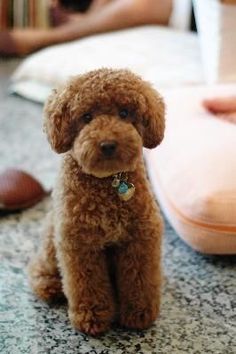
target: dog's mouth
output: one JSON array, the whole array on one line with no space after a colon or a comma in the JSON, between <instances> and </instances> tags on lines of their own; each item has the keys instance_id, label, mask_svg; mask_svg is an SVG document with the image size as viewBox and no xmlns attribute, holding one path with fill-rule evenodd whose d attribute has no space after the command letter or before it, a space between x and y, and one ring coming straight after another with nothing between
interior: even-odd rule
<instances>
[{"instance_id":1,"label":"dog's mouth","mask_svg":"<svg viewBox=\"0 0 236 354\"><path fill-rule=\"evenodd\" d=\"M112 156L108 156L104 157L99 155L93 157L95 158L91 160L86 162L84 161L81 165L81 167L84 173L90 174L94 176L99 178L103 178L115 175L121 172L130 172L135 171L138 160L138 156L133 157L127 160L120 157L118 153L117 153Z\"/></svg>"}]
</instances>

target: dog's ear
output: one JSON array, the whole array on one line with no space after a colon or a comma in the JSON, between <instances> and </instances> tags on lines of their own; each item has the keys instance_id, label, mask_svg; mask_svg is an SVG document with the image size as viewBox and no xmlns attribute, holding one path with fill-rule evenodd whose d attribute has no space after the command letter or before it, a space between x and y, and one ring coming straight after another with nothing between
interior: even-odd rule
<instances>
[{"instance_id":1,"label":"dog's ear","mask_svg":"<svg viewBox=\"0 0 236 354\"><path fill-rule=\"evenodd\" d=\"M71 88L69 84L54 90L49 97L45 105L44 110L44 120L43 125L49 142L54 150L58 153L62 153L67 151L71 148L75 135L76 131L71 118L70 109L70 102L73 96Z\"/></svg>"},{"instance_id":2,"label":"dog's ear","mask_svg":"<svg viewBox=\"0 0 236 354\"><path fill-rule=\"evenodd\" d=\"M144 116L142 117L143 131L142 138L143 136L143 146L150 149L154 148L161 143L164 136L165 124L165 107L164 102L162 98L159 93L155 90L148 84L146 84L143 92L146 100L146 111Z\"/></svg>"}]
</instances>

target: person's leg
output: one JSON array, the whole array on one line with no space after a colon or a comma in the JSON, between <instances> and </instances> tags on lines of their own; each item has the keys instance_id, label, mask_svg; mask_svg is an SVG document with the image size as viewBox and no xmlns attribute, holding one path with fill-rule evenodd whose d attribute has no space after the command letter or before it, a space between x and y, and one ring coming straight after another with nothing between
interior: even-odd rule
<instances>
[{"instance_id":1,"label":"person's leg","mask_svg":"<svg viewBox=\"0 0 236 354\"><path fill-rule=\"evenodd\" d=\"M207 99L203 101L203 106L209 111L219 117L231 122L236 123L236 96L233 96L229 97L222 98L218 97L218 98Z\"/></svg>"}]
</instances>

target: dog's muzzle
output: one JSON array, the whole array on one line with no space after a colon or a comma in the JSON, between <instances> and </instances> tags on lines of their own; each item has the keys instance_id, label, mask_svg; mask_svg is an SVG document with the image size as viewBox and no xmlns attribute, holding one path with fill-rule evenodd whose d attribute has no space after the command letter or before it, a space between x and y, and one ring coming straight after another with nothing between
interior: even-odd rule
<instances>
[{"instance_id":1,"label":"dog's muzzle","mask_svg":"<svg viewBox=\"0 0 236 354\"><path fill-rule=\"evenodd\" d=\"M98 116L83 128L75 139L73 149L73 154L78 163L82 168L83 172L93 175L100 178L111 176L121 171L125 172L134 171L142 153L142 139L134 126L130 123L124 122L116 117L103 115L105 116Z\"/></svg>"}]
</instances>

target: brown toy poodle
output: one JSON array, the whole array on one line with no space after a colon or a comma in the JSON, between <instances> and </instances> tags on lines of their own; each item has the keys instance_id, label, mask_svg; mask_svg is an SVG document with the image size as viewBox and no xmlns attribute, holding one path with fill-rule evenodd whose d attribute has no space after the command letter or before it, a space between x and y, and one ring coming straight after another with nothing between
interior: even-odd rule
<instances>
[{"instance_id":1,"label":"brown toy poodle","mask_svg":"<svg viewBox=\"0 0 236 354\"><path fill-rule=\"evenodd\" d=\"M162 141L164 133L164 104L162 98L149 84L128 70L99 69L74 78L64 86L53 92L45 106L44 125L50 145L58 153L64 153L62 166L53 194L53 209L49 214L41 248L37 255L31 262L29 268L31 286L38 297L48 301L62 294L66 296L69 306L69 316L73 326L83 332L93 335L99 334L107 330L117 316L121 325L129 328L144 329L150 326L158 315L160 303L161 269L160 250L163 225L159 210L152 195L145 173L141 147L154 148Z\"/></svg>"}]
</instances>

